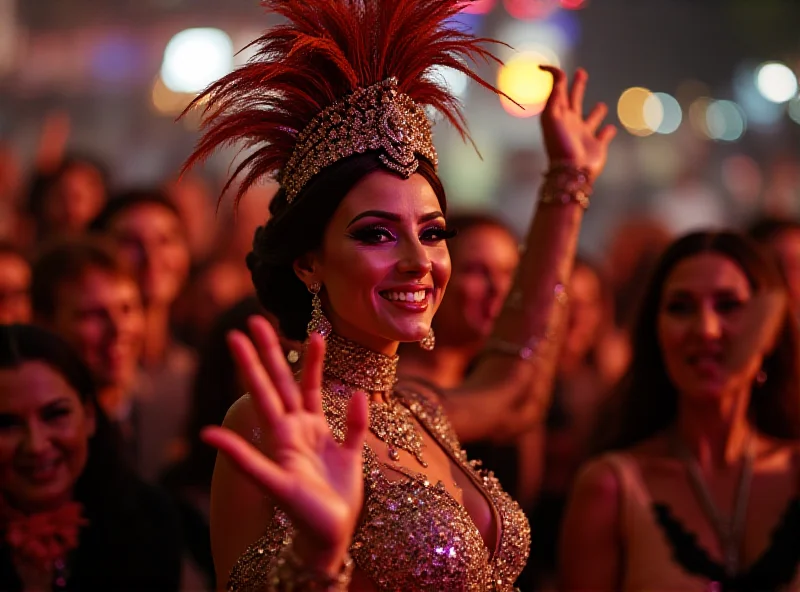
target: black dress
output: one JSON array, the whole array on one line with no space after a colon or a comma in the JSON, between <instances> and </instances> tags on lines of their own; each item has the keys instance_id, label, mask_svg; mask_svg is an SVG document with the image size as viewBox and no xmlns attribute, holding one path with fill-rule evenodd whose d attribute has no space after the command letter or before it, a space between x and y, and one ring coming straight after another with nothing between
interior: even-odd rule
<instances>
[{"instance_id":1,"label":"black dress","mask_svg":"<svg viewBox=\"0 0 800 592\"><path fill-rule=\"evenodd\" d=\"M177 512L167 496L159 490L137 479L130 482L128 491L120 491L118 497L85 509L84 514L89 522L80 532L79 546L71 553L67 563L66 586L53 588L73 592L176 592L180 588L182 540ZM23 588L14 566L8 547L3 544L0 548L0 592L21 592Z\"/></svg>"}]
</instances>

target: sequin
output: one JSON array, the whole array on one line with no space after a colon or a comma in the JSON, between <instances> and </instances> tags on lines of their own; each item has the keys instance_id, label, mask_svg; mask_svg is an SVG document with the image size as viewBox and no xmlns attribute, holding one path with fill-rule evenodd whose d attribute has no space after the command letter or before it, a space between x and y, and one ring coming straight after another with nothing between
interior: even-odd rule
<instances>
[{"instance_id":1,"label":"sequin","mask_svg":"<svg viewBox=\"0 0 800 592\"><path fill-rule=\"evenodd\" d=\"M510 592L527 559L530 541L530 527L519 506L505 493L492 473L481 469L478 461L468 461L451 426L439 405L412 390L398 386L392 394L394 400L412 415L432 436L487 497L501 531L494 549L489 550L467 511L447 490L442 482L432 485L426 476L399 465L392 465L392 472L402 476L389 478L375 452L365 443L364 450L365 503L361 521L351 542L350 553L358 570L368 577L378 591L385 592L415 591L446 592ZM292 541L291 520L278 509L265 534L245 551L231 571L227 589L232 592L266 590L281 548ZM341 442L345 435L344 412L347 400L339 395L323 398L323 407L334 437ZM337 382L326 373L322 386Z\"/></svg>"}]
</instances>

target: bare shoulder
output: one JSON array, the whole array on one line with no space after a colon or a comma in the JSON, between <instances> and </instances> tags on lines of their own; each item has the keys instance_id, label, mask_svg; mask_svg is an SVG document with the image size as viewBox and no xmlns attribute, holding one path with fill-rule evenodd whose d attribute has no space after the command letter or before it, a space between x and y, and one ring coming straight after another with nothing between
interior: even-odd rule
<instances>
[{"instance_id":1,"label":"bare shoulder","mask_svg":"<svg viewBox=\"0 0 800 592\"><path fill-rule=\"evenodd\" d=\"M259 411L251 395L247 393L235 401L228 411L225 417L222 426L237 433L250 442L263 449L262 445L265 428L259 415Z\"/></svg>"},{"instance_id":2,"label":"bare shoulder","mask_svg":"<svg viewBox=\"0 0 800 592\"><path fill-rule=\"evenodd\" d=\"M621 518L621 494L622 486L611 456L603 456L587 463L581 470L576 480L563 523L560 544L560 567L561 589L567 592L589 590L608 591L620 589L618 585L622 563Z\"/></svg>"},{"instance_id":3,"label":"bare shoulder","mask_svg":"<svg viewBox=\"0 0 800 592\"><path fill-rule=\"evenodd\" d=\"M595 506L606 506L608 510L618 505L621 485L617 470L614 465L611 457L607 455L589 461L580 470L574 485L573 496L576 500L582 500L590 501Z\"/></svg>"}]
</instances>

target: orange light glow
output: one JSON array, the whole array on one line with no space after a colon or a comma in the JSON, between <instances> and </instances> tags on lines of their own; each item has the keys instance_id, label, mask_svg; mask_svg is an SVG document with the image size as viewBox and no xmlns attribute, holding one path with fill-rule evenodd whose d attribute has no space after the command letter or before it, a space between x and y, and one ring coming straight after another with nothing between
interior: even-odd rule
<instances>
[{"instance_id":1,"label":"orange light glow","mask_svg":"<svg viewBox=\"0 0 800 592\"><path fill-rule=\"evenodd\" d=\"M501 104L508 113L516 117L525 118L533 116L542 111L552 88L552 76L538 67L543 64L553 64L552 60L537 52L524 52L507 61L501 68L498 74L498 88L525 108L523 109L501 96Z\"/></svg>"}]
</instances>

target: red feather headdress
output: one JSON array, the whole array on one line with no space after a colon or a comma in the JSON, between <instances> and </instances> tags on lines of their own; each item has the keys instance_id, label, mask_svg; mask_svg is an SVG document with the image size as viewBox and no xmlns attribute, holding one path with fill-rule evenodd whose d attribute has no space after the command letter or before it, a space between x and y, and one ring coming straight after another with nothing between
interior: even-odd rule
<instances>
[{"instance_id":1,"label":"red feather headdress","mask_svg":"<svg viewBox=\"0 0 800 592\"><path fill-rule=\"evenodd\" d=\"M187 109L203 104L203 136L186 166L203 160L220 147L239 143L253 149L233 173L225 189L245 170L238 197L263 176L277 176L290 202L316 172L348 155L378 149L385 165L407 176L416 168L415 152L437 163L430 137L430 124L422 108L433 108L450 121L465 139L469 137L459 101L432 76L433 67L448 67L463 73L487 89L500 92L469 69L468 63L497 59L480 45L489 39L478 39L445 24L473 0L262 0L265 8L286 18L286 23L274 27L253 43L258 53L245 65L208 87Z\"/></svg>"}]
</instances>

